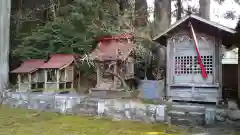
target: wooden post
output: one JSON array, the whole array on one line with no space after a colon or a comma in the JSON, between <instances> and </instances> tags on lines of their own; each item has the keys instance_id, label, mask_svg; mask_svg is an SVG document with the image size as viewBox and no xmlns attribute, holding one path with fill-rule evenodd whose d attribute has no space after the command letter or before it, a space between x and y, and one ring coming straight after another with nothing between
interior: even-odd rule
<instances>
[{"instance_id":1,"label":"wooden post","mask_svg":"<svg viewBox=\"0 0 240 135\"><path fill-rule=\"evenodd\" d=\"M31 89L32 82L31 77L31 73L28 73L28 80L29 86L28 87L30 91Z\"/></svg>"},{"instance_id":2,"label":"wooden post","mask_svg":"<svg viewBox=\"0 0 240 135\"><path fill-rule=\"evenodd\" d=\"M116 60L114 66L114 74L118 74L117 71L118 65L117 67L118 63L119 57L121 54L121 52L119 48L116 50L116 57L117 55ZM118 88L116 87L117 83L117 79L118 79L115 75L114 77L114 81L113 79L114 83L113 81L114 89Z\"/></svg>"},{"instance_id":3,"label":"wooden post","mask_svg":"<svg viewBox=\"0 0 240 135\"><path fill-rule=\"evenodd\" d=\"M66 89L66 85L68 81L67 78L68 80L67 75L68 75L67 72L66 68L62 69L64 70L64 81L65 85L64 83L64 89ZM60 81L61 81L61 80L60 79Z\"/></svg>"},{"instance_id":4,"label":"wooden post","mask_svg":"<svg viewBox=\"0 0 240 135\"><path fill-rule=\"evenodd\" d=\"M166 77L165 82L166 82L165 86L166 84L165 96L167 99L167 101L170 97L170 86L171 80L175 78L172 78L171 73L172 72L171 69L168 68L174 65L171 64L171 57L173 54L172 50L171 49L172 44L171 43L168 39L166 46L167 46L166 51L167 56L166 59L166 68L167 66L166 71Z\"/></svg>"},{"instance_id":5,"label":"wooden post","mask_svg":"<svg viewBox=\"0 0 240 135\"><path fill-rule=\"evenodd\" d=\"M18 90L20 90L21 84L21 78L20 74L17 75L18 79Z\"/></svg>"},{"instance_id":6,"label":"wooden post","mask_svg":"<svg viewBox=\"0 0 240 135\"><path fill-rule=\"evenodd\" d=\"M57 78L56 82L57 86L57 90L59 90L59 86L60 82L59 80L60 80L59 76L60 78L60 69L54 69L57 70L57 76L56 80Z\"/></svg>"},{"instance_id":7,"label":"wooden post","mask_svg":"<svg viewBox=\"0 0 240 135\"><path fill-rule=\"evenodd\" d=\"M75 82L74 78L75 80L74 76L75 70L75 66L70 67L72 68L72 80L71 89L75 88L74 87L74 83Z\"/></svg>"},{"instance_id":8,"label":"wooden post","mask_svg":"<svg viewBox=\"0 0 240 135\"><path fill-rule=\"evenodd\" d=\"M119 79L115 76L114 75L113 86L114 84L114 89L118 88L116 87L117 83L117 79ZM114 74L117 74L117 61L115 65L114 63Z\"/></svg>"},{"instance_id":9,"label":"wooden post","mask_svg":"<svg viewBox=\"0 0 240 135\"><path fill-rule=\"evenodd\" d=\"M222 101L222 96L223 98L222 92L223 94L222 90L223 92L222 88L223 90L222 72L223 72L222 67L223 52L222 43L220 40L218 43L218 54L219 52L218 57L219 57L218 60L218 67L219 65L218 70L220 71L216 72L220 75L218 75L219 79L218 77L219 83L219 93L217 105L219 102L220 101ZM216 54L215 56L217 56Z\"/></svg>"},{"instance_id":10,"label":"wooden post","mask_svg":"<svg viewBox=\"0 0 240 135\"><path fill-rule=\"evenodd\" d=\"M44 89L47 90L47 71L48 70L44 69Z\"/></svg>"},{"instance_id":11,"label":"wooden post","mask_svg":"<svg viewBox=\"0 0 240 135\"><path fill-rule=\"evenodd\" d=\"M35 75L36 73L36 83L35 81L36 85L36 89L40 88L39 87L39 81L40 83L39 78L40 71L38 71L40 70L36 71Z\"/></svg>"},{"instance_id":12,"label":"wooden post","mask_svg":"<svg viewBox=\"0 0 240 135\"><path fill-rule=\"evenodd\" d=\"M99 87L100 85L100 78L101 80L100 75L101 77L100 69L100 65L97 61L96 63L96 67L97 77L97 83L96 87Z\"/></svg>"}]
</instances>

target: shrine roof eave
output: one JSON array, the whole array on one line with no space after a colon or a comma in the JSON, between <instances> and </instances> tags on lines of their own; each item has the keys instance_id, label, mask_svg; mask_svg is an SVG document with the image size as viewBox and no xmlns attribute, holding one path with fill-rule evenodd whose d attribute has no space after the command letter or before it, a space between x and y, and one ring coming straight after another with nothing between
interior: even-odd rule
<instances>
[{"instance_id":1,"label":"shrine roof eave","mask_svg":"<svg viewBox=\"0 0 240 135\"><path fill-rule=\"evenodd\" d=\"M236 32L235 30L222 25L208 20L195 15L189 15L179 20L157 36L153 38L153 42L154 41L166 46L166 41L175 31L180 30L185 30L189 29L189 23L190 21L196 31L199 32L203 33L216 37L222 41L222 45L229 46L231 46L235 44L235 36Z\"/></svg>"}]
</instances>

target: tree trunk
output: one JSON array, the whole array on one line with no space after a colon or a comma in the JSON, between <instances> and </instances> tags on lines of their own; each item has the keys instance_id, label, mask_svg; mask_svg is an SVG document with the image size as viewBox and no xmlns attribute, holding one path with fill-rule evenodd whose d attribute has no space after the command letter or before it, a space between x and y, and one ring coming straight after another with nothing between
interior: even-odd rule
<instances>
[{"instance_id":1,"label":"tree trunk","mask_svg":"<svg viewBox=\"0 0 240 135\"><path fill-rule=\"evenodd\" d=\"M171 23L171 0L155 0L154 7L155 5L154 17L155 27L156 29L155 28L156 33L154 34L158 34L167 29Z\"/></svg>"},{"instance_id":2,"label":"tree trunk","mask_svg":"<svg viewBox=\"0 0 240 135\"><path fill-rule=\"evenodd\" d=\"M154 17L155 31L154 35L158 35L159 34L168 28L171 24L171 0L155 0L154 7L155 5ZM155 49L157 49L157 57L160 57L158 58L157 67L159 71L162 67L164 70L165 65L164 60L165 62L165 49L159 46Z\"/></svg>"},{"instance_id":3,"label":"tree trunk","mask_svg":"<svg viewBox=\"0 0 240 135\"><path fill-rule=\"evenodd\" d=\"M56 5L56 4L54 0L50 0L50 10L52 18L52 21L55 21L56 19L56 15L57 17L56 12L56 7L55 9Z\"/></svg>"},{"instance_id":4,"label":"tree trunk","mask_svg":"<svg viewBox=\"0 0 240 135\"><path fill-rule=\"evenodd\" d=\"M130 0L118 0L119 10L117 22L118 24L116 25L120 26L118 28L120 32L123 29L128 29L128 26L124 25L127 24L131 24L131 20L133 20L128 17L130 17L129 14L130 16L131 7Z\"/></svg>"},{"instance_id":5,"label":"tree trunk","mask_svg":"<svg viewBox=\"0 0 240 135\"><path fill-rule=\"evenodd\" d=\"M200 16L206 19L210 20L210 0L199 0L199 3L200 7L199 12Z\"/></svg>"},{"instance_id":6,"label":"tree trunk","mask_svg":"<svg viewBox=\"0 0 240 135\"><path fill-rule=\"evenodd\" d=\"M181 0L177 0L177 20L180 20L182 16L183 10L182 4Z\"/></svg>"},{"instance_id":7,"label":"tree trunk","mask_svg":"<svg viewBox=\"0 0 240 135\"><path fill-rule=\"evenodd\" d=\"M118 74L110 71L106 71L104 72L110 74L114 76L120 80L123 87L125 91L130 91L130 89L126 82L125 82L124 78L123 78Z\"/></svg>"},{"instance_id":8,"label":"tree trunk","mask_svg":"<svg viewBox=\"0 0 240 135\"><path fill-rule=\"evenodd\" d=\"M17 13L16 28L16 34L18 35L21 29L22 24L21 21L22 23L22 19L23 11L22 13L23 7L23 0L18 0L17 3Z\"/></svg>"},{"instance_id":9,"label":"tree trunk","mask_svg":"<svg viewBox=\"0 0 240 135\"><path fill-rule=\"evenodd\" d=\"M146 26L148 21L148 13L147 8L148 8L146 0L135 0L135 26L139 27L140 26Z\"/></svg>"},{"instance_id":10,"label":"tree trunk","mask_svg":"<svg viewBox=\"0 0 240 135\"><path fill-rule=\"evenodd\" d=\"M0 65L1 69L0 72L0 92L3 92L7 87L8 83L9 65L9 44L10 36L9 38L10 30L10 14L11 4L11 0L0 0Z\"/></svg>"}]
</instances>

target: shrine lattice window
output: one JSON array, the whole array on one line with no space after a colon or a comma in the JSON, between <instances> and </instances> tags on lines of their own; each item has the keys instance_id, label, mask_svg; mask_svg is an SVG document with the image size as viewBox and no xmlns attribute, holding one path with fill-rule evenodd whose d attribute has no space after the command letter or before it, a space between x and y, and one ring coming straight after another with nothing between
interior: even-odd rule
<instances>
[{"instance_id":1,"label":"shrine lattice window","mask_svg":"<svg viewBox=\"0 0 240 135\"><path fill-rule=\"evenodd\" d=\"M210 56L201 56L202 61L204 65L205 69L207 73L208 74L212 74L213 72L213 56L209 55ZM199 74L203 73L201 71L200 65L199 65L197 56L194 56L194 72L195 74Z\"/></svg>"},{"instance_id":2,"label":"shrine lattice window","mask_svg":"<svg viewBox=\"0 0 240 135\"><path fill-rule=\"evenodd\" d=\"M192 68L193 61L192 56L179 56L175 57L175 74L192 74L193 71Z\"/></svg>"},{"instance_id":3,"label":"shrine lattice window","mask_svg":"<svg viewBox=\"0 0 240 135\"><path fill-rule=\"evenodd\" d=\"M175 59L175 74L179 74L177 75L184 74L200 74L202 73L198 60L197 56L176 56ZM212 74L213 72L213 56L211 55L207 55L209 56L201 56L203 64L204 64L207 74Z\"/></svg>"}]
</instances>

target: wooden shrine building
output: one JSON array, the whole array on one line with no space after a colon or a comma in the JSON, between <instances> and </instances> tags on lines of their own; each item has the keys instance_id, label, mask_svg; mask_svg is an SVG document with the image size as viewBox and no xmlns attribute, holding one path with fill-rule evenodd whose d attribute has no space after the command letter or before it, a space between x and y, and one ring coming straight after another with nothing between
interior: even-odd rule
<instances>
[{"instance_id":1,"label":"wooden shrine building","mask_svg":"<svg viewBox=\"0 0 240 135\"><path fill-rule=\"evenodd\" d=\"M128 80L129 79L134 78L134 50L135 46L133 42L133 35L129 34L124 34L115 36L108 37L104 37L100 39L98 45L94 51L89 55L90 59L94 61L96 65L97 75L97 83L95 88L91 89L92 90L123 90L123 88L121 84L121 81L115 76L113 74L121 76L124 80Z\"/></svg>"},{"instance_id":2,"label":"wooden shrine building","mask_svg":"<svg viewBox=\"0 0 240 135\"><path fill-rule=\"evenodd\" d=\"M167 48L167 66L166 95L167 99L175 100L188 101L210 102L217 103L222 99L222 62L221 64L222 56L222 45L227 46L231 45L235 34L235 30L226 27L194 15L188 15L175 23L162 33L153 39L162 45L165 45Z\"/></svg>"},{"instance_id":3,"label":"wooden shrine building","mask_svg":"<svg viewBox=\"0 0 240 135\"><path fill-rule=\"evenodd\" d=\"M74 81L76 80L76 76L74 76L78 74L78 71L74 70L76 69L75 61L77 56L73 54L55 54L50 57L50 58L45 64L40 67L40 69L44 70L44 74L45 78L44 83L44 89L47 91L64 90L68 89L72 89L76 88L76 83L80 83L78 81Z\"/></svg>"},{"instance_id":4,"label":"wooden shrine building","mask_svg":"<svg viewBox=\"0 0 240 135\"><path fill-rule=\"evenodd\" d=\"M14 70L10 72L16 74L17 74L17 84L18 88L16 88L20 91L29 91L37 89L43 89L44 87L44 74L40 69L41 66L45 63L44 60L36 59L31 59L24 61L19 67Z\"/></svg>"}]
</instances>

